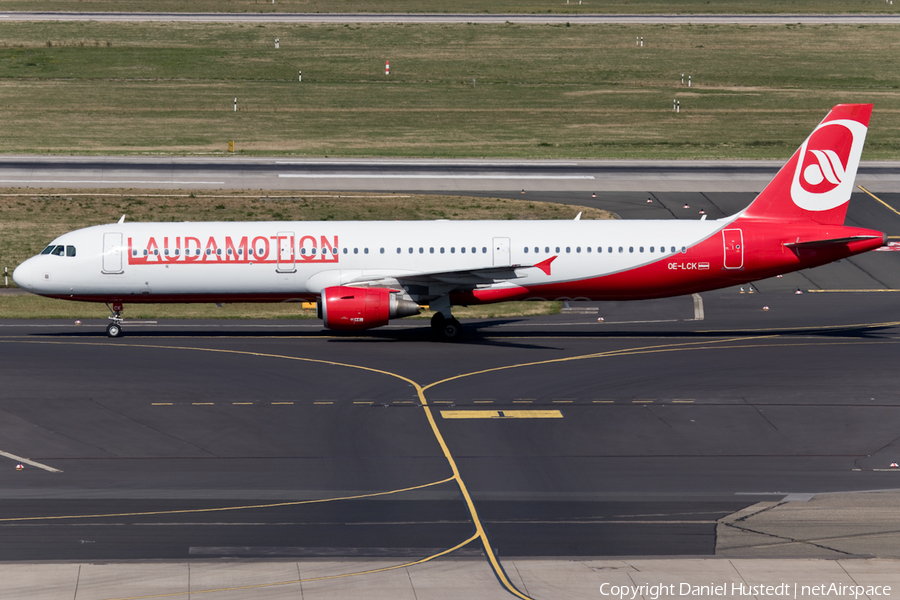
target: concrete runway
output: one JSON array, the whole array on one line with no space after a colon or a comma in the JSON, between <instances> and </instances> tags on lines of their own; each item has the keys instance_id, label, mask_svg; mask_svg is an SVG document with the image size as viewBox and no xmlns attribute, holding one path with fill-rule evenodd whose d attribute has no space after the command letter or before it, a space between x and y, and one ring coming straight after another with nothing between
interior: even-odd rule
<instances>
[{"instance_id":1,"label":"concrete runway","mask_svg":"<svg viewBox=\"0 0 900 600\"><path fill-rule=\"evenodd\" d=\"M59 188L218 189L333 191L412 191L458 193L533 192L552 193L587 192L759 192L771 179L785 161L671 161L578 160L552 161L507 160L347 159L311 159L224 157L120 157L2 156L0 160L0 187ZM900 187L900 161L863 161L856 182L875 192L896 192Z\"/></svg>"},{"instance_id":2,"label":"concrete runway","mask_svg":"<svg viewBox=\"0 0 900 600\"><path fill-rule=\"evenodd\" d=\"M900 23L900 15L892 14L658 14L635 15L561 14L503 14L351 13L315 14L291 13L256 13L246 14L224 13L138 13L92 12L37 12L12 11L0 13L0 20L17 21L96 21L119 22L185 22L208 23L463 23L479 23L562 24L571 22L578 24L749 24L895 24Z\"/></svg>"}]
</instances>

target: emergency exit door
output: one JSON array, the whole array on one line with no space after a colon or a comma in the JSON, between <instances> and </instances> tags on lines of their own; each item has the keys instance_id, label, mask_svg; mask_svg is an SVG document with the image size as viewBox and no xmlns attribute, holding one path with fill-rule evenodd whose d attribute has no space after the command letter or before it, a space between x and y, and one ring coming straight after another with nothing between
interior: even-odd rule
<instances>
[{"instance_id":1,"label":"emergency exit door","mask_svg":"<svg viewBox=\"0 0 900 600\"><path fill-rule=\"evenodd\" d=\"M508 266L511 264L510 259L510 242L509 238L493 238L493 266Z\"/></svg>"},{"instance_id":2,"label":"emergency exit door","mask_svg":"<svg viewBox=\"0 0 900 600\"><path fill-rule=\"evenodd\" d=\"M741 229L726 229L721 233L723 234L724 254L724 268L729 269L739 269L743 267L743 242Z\"/></svg>"}]
</instances>

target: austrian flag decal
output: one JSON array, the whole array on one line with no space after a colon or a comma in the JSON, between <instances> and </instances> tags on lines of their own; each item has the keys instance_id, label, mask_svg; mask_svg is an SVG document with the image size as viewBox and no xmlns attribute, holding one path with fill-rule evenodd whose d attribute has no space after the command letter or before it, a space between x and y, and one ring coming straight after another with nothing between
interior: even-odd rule
<instances>
[{"instance_id":1,"label":"austrian flag decal","mask_svg":"<svg viewBox=\"0 0 900 600\"><path fill-rule=\"evenodd\" d=\"M791 196L795 204L801 208L810 211L824 211L833 209L849 201L867 130L866 126L859 122L847 119L822 122L800 148L798 160L791 187Z\"/></svg>"}]
</instances>

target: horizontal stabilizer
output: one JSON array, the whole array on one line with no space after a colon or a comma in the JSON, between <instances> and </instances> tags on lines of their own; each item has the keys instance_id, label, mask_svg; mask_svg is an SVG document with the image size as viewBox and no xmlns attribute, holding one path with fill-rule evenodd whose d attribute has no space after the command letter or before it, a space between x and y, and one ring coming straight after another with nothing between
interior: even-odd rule
<instances>
[{"instance_id":1,"label":"horizontal stabilizer","mask_svg":"<svg viewBox=\"0 0 900 600\"><path fill-rule=\"evenodd\" d=\"M826 247L831 246L845 244L856 241L870 240L879 237L874 235L858 235L849 237L804 241L800 241L785 243L784 246L794 248L806 249Z\"/></svg>"}]
</instances>

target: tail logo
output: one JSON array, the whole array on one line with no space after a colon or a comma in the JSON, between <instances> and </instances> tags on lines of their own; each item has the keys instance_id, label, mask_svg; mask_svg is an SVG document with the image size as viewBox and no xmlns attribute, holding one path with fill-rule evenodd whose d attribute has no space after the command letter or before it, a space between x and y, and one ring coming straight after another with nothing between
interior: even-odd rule
<instances>
[{"instance_id":1,"label":"tail logo","mask_svg":"<svg viewBox=\"0 0 900 600\"><path fill-rule=\"evenodd\" d=\"M853 120L836 120L821 123L800 148L799 155L791 189L791 196L796 205L808 211L822 211L829 210L849 201L867 129L865 125Z\"/></svg>"}]
</instances>

